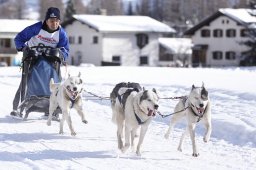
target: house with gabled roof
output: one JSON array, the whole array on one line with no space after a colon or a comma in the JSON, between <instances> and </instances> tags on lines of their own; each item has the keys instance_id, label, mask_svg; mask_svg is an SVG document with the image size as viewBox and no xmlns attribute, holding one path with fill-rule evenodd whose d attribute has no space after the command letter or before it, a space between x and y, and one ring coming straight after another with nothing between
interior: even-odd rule
<instances>
[{"instance_id":1,"label":"house with gabled roof","mask_svg":"<svg viewBox=\"0 0 256 170\"><path fill-rule=\"evenodd\" d=\"M241 59L243 59L243 52L250 49L242 43L249 39L246 33L248 26L256 23L255 10L247 9L239 9L223 8L225 9L220 9L215 13L197 24L193 27L185 31L184 35L192 38L193 47L192 48L192 65L196 67L199 66L215 67L224 66L239 66Z\"/></svg>"},{"instance_id":2,"label":"house with gabled roof","mask_svg":"<svg viewBox=\"0 0 256 170\"><path fill-rule=\"evenodd\" d=\"M165 24L146 16L116 16L94 15L73 15L74 18L62 24L67 32L69 37L70 47L70 62L75 65L78 65L82 63L89 63L98 66L112 65L127 66L138 66L142 65L151 66L158 66L159 58L159 47L158 38L164 34L175 33L175 30Z\"/></svg>"},{"instance_id":3,"label":"house with gabled roof","mask_svg":"<svg viewBox=\"0 0 256 170\"><path fill-rule=\"evenodd\" d=\"M26 27L35 23L39 21L33 20L27 20L7 19L0 19L0 26L1 24L0 31L0 62L4 62L7 63L8 66L14 65L18 65L20 62L22 57L22 53L18 53L15 46L14 41L15 36Z\"/></svg>"}]
</instances>

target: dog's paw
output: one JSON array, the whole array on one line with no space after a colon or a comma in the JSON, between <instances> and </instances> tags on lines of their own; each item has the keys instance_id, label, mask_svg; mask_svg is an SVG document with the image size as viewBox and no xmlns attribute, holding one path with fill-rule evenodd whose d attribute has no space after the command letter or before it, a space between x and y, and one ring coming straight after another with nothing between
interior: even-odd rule
<instances>
[{"instance_id":1,"label":"dog's paw","mask_svg":"<svg viewBox=\"0 0 256 170\"><path fill-rule=\"evenodd\" d=\"M71 135L74 136L76 135L76 132L72 131L74 132L71 132Z\"/></svg>"},{"instance_id":2,"label":"dog's paw","mask_svg":"<svg viewBox=\"0 0 256 170\"><path fill-rule=\"evenodd\" d=\"M64 132L63 131L59 131L59 134L64 134Z\"/></svg>"},{"instance_id":3,"label":"dog's paw","mask_svg":"<svg viewBox=\"0 0 256 170\"><path fill-rule=\"evenodd\" d=\"M50 126L51 126L51 121L47 121L47 125Z\"/></svg>"},{"instance_id":4,"label":"dog's paw","mask_svg":"<svg viewBox=\"0 0 256 170\"><path fill-rule=\"evenodd\" d=\"M141 156L141 152L140 151L136 151L137 156Z\"/></svg>"},{"instance_id":5,"label":"dog's paw","mask_svg":"<svg viewBox=\"0 0 256 170\"><path fill-rule=\"evenodd\" d=\"M204 137L203 140L205 143L209 142L209 138Z\"/></svg>"},{"instance_id":6,"label":"dog's paw","mask_svg":"<svg viewBox=\"0 0 256 170\"><path fill-rule=\"evenodd\" d=\"M169 134L167 133L164 135L165 139L169 139Z\"/></svg>"},{"instance_id":7,"label":"dog's paw","mask_svg":"<svg viewBox=\"0 0 256 170\"><path fill-rule=\"evenodd\" d=\"M182 152L182 148L180 147L178 147L177 150L181 152Z\"/></svg>"},{"instance_id":8,"label":"dog's paw","mask_svg":"<svg viewBox=\"0 0 256 170\"><path fill-rule=\"evenodd\" d=\"M86 120L81 121L86 124L89 122Z\"/></svg>"},{"instance_id":9,"label":"dog's paw","mask_svg":"<svg viewBox=\"0 0 256 170\"><path fill-rule=\"evenodd\" d=\"M193 153L192 156L194 157L198 157L199 155L199 153Z\"/></svg>"},{"instance_id":10,"label":"dog's paw","mask_svg":"<svg viewBox=\"0 0 256 170\"><path fill-rule=\"evenodd\" d=\"M121 149L122 153L125 153L127 151L128 147L126 146L125 146Z\"/></svg>"}]
</instances>

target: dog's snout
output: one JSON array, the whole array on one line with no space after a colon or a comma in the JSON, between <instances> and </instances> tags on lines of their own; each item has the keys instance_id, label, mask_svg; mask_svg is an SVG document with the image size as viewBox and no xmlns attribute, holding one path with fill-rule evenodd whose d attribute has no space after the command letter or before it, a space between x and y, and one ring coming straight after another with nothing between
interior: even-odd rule
<instances>
[{"instance_id":1,"label":"dog's snout","mask_svg":"<svg viewBox=\"0 0 256 170\"><path fill-rule=\"evenodd\" d=\"M73 91L77 91L77 87L73 87Z\"/></svg>"},{"instance_id":2,"label":"dog's snout","mask_svg":"<svg viewBox=\"0 0 256 170\"><path fill-rule=\"evenodd\" d=\"M204 104L199 104L199 105L201 108L204 107Z\"/></svg>"},{"instance_id":3,"label":"dog's snout","mask_svg":"<svg viewBox=\"0 0 256 170\"><path fill-rule=\"evenodd\" d=\"M156 110L158 109L159 105L155 104L154 107Z\"/></svg>"}]
</instances>

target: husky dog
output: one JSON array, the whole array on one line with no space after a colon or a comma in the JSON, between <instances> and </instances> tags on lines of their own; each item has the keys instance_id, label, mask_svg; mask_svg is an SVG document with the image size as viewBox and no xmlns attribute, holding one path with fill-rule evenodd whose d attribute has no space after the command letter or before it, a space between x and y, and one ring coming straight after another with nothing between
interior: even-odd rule
<instances>
[{"instance_id":1,"label":"husky dog","mask_svg":"<svg viewBox=\"0 0 256 170\"><path fill-rule=\"evenodd\" d=\"M81 73L79 72L78 76L72 76L68 75L68 78L62 83L54 84L53 79L51 79L50 84L50 88L51 92L49 110L49 115L48 119L47 124L49 127L51 125L52 115L54 111L59 106L62 112L62 118L60 122L60 129L59 133L63 135L63 125L65 120L66 120L70 130L72 136L75 136L76 134L73 127L70 112L71 108L75 108L81 117L83 123L88 123L86 119L85 120L85 115L83 111L81 94L83 90L82 85L83 87L83 83L81 77L80 79Z\"/></svg>"},{"instance_id":2,"label":"husky dog","mask_svg":"<svg viewBox=\"0 0 256 170\"><path fill-rule=\"evenodd\" d=\"M209 141L212 129L211 120L211 103L208 94L208 92L202 83L202 87L195 87L193 84L190 94L185 98L180 100L175 107L174 112L175 113L172 118L170 122L170 124L168 130L165 135L165 138L168 139L170 133L173 128L178 121L182 119L182 117L186 116L187 122L187 126L186 130L182 135L178 148L179 151L182 151L182 144L186 134L189 132L192 143L193 152L192 156L196 157L200 155L199 154L195 139L195 128L197 123L201 120L202 120L206 128L206 132L203 139L205 143Z\"/></svg>"},{"instance_id":3,"label":"husky dog","mask_svg":"<svg viewBox=\"0 0 256 170\"><path fill-rule=\"evenodd\" d=\"M113 115L112 119L117 125L117 132L118 148L124 152L131 146L134 147L134 139L138 128L140 128L139 141L137 147L136 154L141 155L140 147L143 141L149 125L152 119L155 115L159 106L158 105L158 96L155 89L142 91L138 91L137 89L125 88L120 88L117 95L123 95L127 99L121 101L117 99L113 107ZM125 134L125 145L123 145L122 138L124 132ZM123 104L123 108L119 106ZM131 143L129 142L131 138Z\"/></svg>"}]
</instances>

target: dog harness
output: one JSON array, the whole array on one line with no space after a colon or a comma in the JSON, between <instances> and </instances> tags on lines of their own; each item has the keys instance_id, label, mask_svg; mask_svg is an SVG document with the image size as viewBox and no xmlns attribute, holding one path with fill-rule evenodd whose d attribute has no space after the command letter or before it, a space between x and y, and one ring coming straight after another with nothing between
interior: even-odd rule
<instances>
[{"instance_id":1,"label":"dog harness","mask_svg":"<svg viewBox=\"0 0 256 170\"><path fill-rule=\"evenodd\" d=\"M117 97L120 103L122 104L124 110L125 107L125 104L128 97L131 93L131 92L135 91L138 92L140 91L136 88L130 88L128 89L121 95L118 94Z\"/></svg>"}]
</instances>

